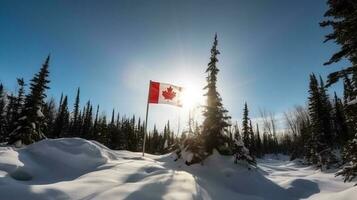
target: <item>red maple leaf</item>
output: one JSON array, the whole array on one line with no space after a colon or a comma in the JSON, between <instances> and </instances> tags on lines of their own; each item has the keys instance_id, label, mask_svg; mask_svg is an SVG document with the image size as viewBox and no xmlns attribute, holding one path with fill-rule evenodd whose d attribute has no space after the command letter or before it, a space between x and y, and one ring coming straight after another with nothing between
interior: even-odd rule
<instances>
[{"instance_id":1,"label":"red maple leaf","mask_svg":"<svg viewBox=\"0 0 357 200\"><path fill-rule=\"evenodd\" d=\"M166 90L162 92L162 96L163 95L165 99L169 100L173 100L171 99L175 98L176 94L173 90L174 89L170 86L169 88L166 88Z\"/></svg>"}]
</instances>

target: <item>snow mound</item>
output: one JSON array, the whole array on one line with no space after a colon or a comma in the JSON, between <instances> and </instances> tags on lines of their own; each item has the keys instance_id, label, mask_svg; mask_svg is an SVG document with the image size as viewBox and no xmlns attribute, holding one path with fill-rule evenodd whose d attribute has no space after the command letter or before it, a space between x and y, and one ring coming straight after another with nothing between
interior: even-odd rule
<instances>
[{"instance_id":1,"label":"snow mound","mask_svg":"<svg viewBox=\"0 0 357 200\"><path fill-rule=\"evenodd\" d=\"M174 154L158 156L147 154L143 157L138 153L126 151L113 151L98 143L77 138L45 140L28 146L24 148L0 147L0 199L8 200L17 199L37 200L58 199L85 200L145 200L150 199L177 200L212 200L217 199L234 200L238 199L249 200L286 200L309 199L332 199L337 200L354 199L357 194L357 187L353 187L353 183L343 183L342 177L334 177L334 173L323 173L315 169L288 160L286 156L280 155L276 156L270 155L263 159L258 159L258 168L250 168L243 164L234 164L233 156L222 156L215 152L204 161L203 165L199 164L187 166L182 159L176 162Z\"/></svg>"},{"instance_id":2,"label":"snow mound","mask_svg":"<svg viewBox=\"0 0 357 200\"><path fill-rule=\"evenodd\" d=\"M58 139L44 140L28 146L24 148L16 150L10 150L11 153L16 155L17 159L18 160L8 161L4 168L0 167L0 170L3 170L9 174L13 179L21 181L32 181L32 183L41 184L46 184L61 181L71 180L91 171L113 159L115 159L115 155L107 148L97 143L78 138L68 138L66 139ZM14 167L9 167L10 164Z\"/></svg>"}]
</instances>

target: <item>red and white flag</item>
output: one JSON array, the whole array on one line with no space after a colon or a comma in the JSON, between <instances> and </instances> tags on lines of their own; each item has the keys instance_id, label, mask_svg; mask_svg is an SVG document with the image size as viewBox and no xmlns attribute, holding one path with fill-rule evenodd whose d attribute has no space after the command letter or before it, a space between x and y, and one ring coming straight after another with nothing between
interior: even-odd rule
<instances>
[{"instance_id":1,"label":"red and white flag","mask_svg":"<svg viewBox=\"0 0 357 200\"><path fill-rule=\"evenodd\" d=\"M183 88L181 87L170 84L151 81L150 80L149 96L148 103L157 104L168 104L176 106L182 107L182 99L181 101Z\"/></svg>"}]
</instances>

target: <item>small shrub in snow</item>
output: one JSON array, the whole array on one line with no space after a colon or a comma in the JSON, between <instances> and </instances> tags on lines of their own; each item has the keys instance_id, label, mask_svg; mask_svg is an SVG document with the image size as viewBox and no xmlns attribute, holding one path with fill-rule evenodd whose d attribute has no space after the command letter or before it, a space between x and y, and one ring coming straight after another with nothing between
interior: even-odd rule
<instances>
[{"instance_id":1,"label":"small shrub in snow","mask_svg":"<svg viewBox=\"0 0 357 200\"><path fill-rule=\"evenodd\" d=\"M204 151L204 147L202 141L199 136L193 136L185 139L176 151L177 156L177 160L178 159L182 158L185 162L188 166L189 165L201 162L206 158L208 154Z\"/></svg>"}]
</instances>

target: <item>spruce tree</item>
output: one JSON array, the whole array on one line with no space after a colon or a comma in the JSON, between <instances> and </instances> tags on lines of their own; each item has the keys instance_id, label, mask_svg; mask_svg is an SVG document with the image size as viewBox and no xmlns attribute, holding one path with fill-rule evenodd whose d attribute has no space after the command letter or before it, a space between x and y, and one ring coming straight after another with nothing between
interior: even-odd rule
<instances>
[{"instance_id":1,"label":"spruce tree","mask_svg":"<svg viewBox=\"0 0 357 200\"><path fill-rule=\"evenodd\" d=\"M63 93L61 93L59 104L59 106L57 112L58 114L60 111L63 100Z\"/></svg>"},{"instance_id":2,"label":"spruce tree","mask_svg":"<svg viewBox=\"0 0 357 200\"><path fill-rule=\"evenodd\" d=\"M206 72L208 75L206 79L208 84L203 88L207 90L205 95L207 98L207 104L204 108L203 117L204 115L203 128L203 134L205 150L210 154L211 154L214 148L220 151L227 141L227 137L225 134L229 125L228 120L230 118L227 114L227 110L223 107L221 98L219 93L218 93L216 84L217 80L217 75L219 71L217 67L217 61L218 63L217 55L221 53L217 49L217 43L217 33L214 38L214 42L211 51L211 55Z\"/></svg>"},{"instance_id":3,"label":"spruce tree","mask_svg":"<svg viewBox=\"0 0 357 200\"><path fill-rule=\"evenodd\" d=\"M167 126L167 124L165 124L164 128L163 137L164 141L163 150L167 150L169 146L170 136L170 131Z\"/></svg>"},{"instance_id":4,"label":"spruce tree","mask_svg":"<svg viewBox=\"0 0 357 200\"><path fill-rule=\"evenodd\" d=\"M242 138L241 137L239 130L239 129L237 122L234 126L234 141L240 139L238 138Z\"/></svg>"},{"instance_id":5,"label":"spruce tree","mask_svg":"<svg viewBox=\"0 0 357 200\"><path fill-rule=\"evenodd\" d=\"M74 135L79 133L78 132L80 131L79 114L80 110L80 89L78 86L77 91L75 101L73 109L73 115L72 115L70 131L70 135Z\"/></svg>"},{"instance_id":6,"label":"spruce tree","mask_svg":"<svg viewBox=\"0 0 357 200\"><path fill-rule=\"evenodd\" d=\"M88 104L84 105L81 111L82 111L79 116L79 126L80 124L79 128L80 126L79 130L79 134L77 134L78 137L85 138L85 135L86 133L84 129L85 129L84 124L85 117L87 112L87 105Z\"/></svg>"},{"instance_id":7,"label":"spruce tree","mask_svg":"<svg viewBox=\"0 0 357 200\"><path fill-rule=\"evenodd\" d=\"M332 116L331 118L332 108L331 103L328 96L325 85L321 76L320 76L319 95L321 99L321 117L325 140L326 140L328 145L332 147L334 143L334 139L335 139L332 129Z\"/></svg>"},{"instance_id":8,"label":"spruce tree","mask_svg":"<svg viewBox=\"0 0 357 200\"><path fill-rule=\"evenodd\" d=\"M113 149L117 149L119 148L119 144L118 146L119 141L118 137L119 135L116 127L115 118L115 110L113 109L112 111L111 120L108 126L108 130L109 132L108 134L110 138L109 145L110 143L109 147Z\"/></svg>"},{"instance_id":9,"label":"spruce tree","mask_svg":"<svg viewBox=\"0 0 357 200\"><path fill-rule=\"evenodd\" d=\"M9 126L10 130L14 130L18 125L18 119L19 119L23 109L25 101L25 90L24 88L26 84L25 83L23 78L18 78L17 81L18 87L18 91L17 96L11 101L13 101L13 105L11 111L11 123L9 123Z\"/></svg>"},{"instance_id":10,"label":"spruce tree","mask_svg":"<svg viewBox=\"0 0 357 200\"><path fill-rule=\"evenodd\" d=\"M97 105L97 107L94 121L93 130L93 139L96 140L97 140L99 136L98 135L99 129L98 131L99 127L98 129L99 112L99 105Z\"/></svg>"},{"instance_id":11,"label":"spruce tree","mask_svg":"<svg viewBox=\"0 0 357 200\"><path fill-rule=\"evenodd\" d=\"M346 117L344 110L344 106L340 98L338 98L336 92L334 94L334 107L333 118L334 130L336 137L338 143L340 147L344 146L346 143L350 138L350 131L347 124Z\"/></svg>"},{"instance_id":12,"label":"spruce tree","mask_svg":"<svg viewBox=\"0 0 357 200\"><path fill-rule=\"evenodd\" d=\"M344 150L342 156L344 164L345 164L342 170L335 175L342 175L344 176L344 180L345 182L347 181L349 182L353 180L357 177L357 139L354 139L349 141ZM357 138L357 134L356 133L355 138Z\"/></svg>"},{"instance_id":13,"label":"spruce tree","mask_svg":"<svg viewBox=\"0 0 357 200\"><path fill-rule=\"evenodd\" d=\"M263 134L263 140L262 144L263 148L263 154L267 154L270 153L269 148L268 139L268 135L265 131Z\"/></svg>"},{"instance_id":14,"label":"spruce tree","mask_svg":"<svg viewBox=\"0 0 357 200\"><path fill-rule=\"evenodd\" d=\"M239 134L235 134L233 151L234 155L234 163L243 162L247 163L246 164L255 166L256 164L255 158L251 156L251 152L250 154L248 147L247 149L244 144L242 139Z\"/></svg>"},{"instance_id":15,"label":"spruce tree","mask_svg":"<svg viewBox=\"0 0 357 200\"><path fill-rule=\"evenodd\" d=\"M54 130L54 126L57 113L56 110L55 100L52 98L49 100L48 100L44 106L43 111L43 113L45 117L45 124L43 132L44 132L47 137L52 138L55 136L53 134Z\"/></svg>"},{"instance_id":16,"label":"spruce tree","mask_svg":"<svg viewBox=\"0 0 357 200\"><path fill-rule=\"evenodd\" d=\"M105 114L101 114L98 118L97 131L98 131L97 136L98 137L97 141L107 146L109 146L110 142L110 137L108 133L108 126L106 116Z\"/></svg>"},{"instance_id":17,"label":"spruce tree","mask_svg":"<svg viewBox=\"0 0 357 200\"><path fill-rule=\"evenodd\" d=\"M249 116L249 112L248 107L246 102L244 105L243 115L242 124L242 138L244 145L248 147L250 143L250 133L249 120L250 122Z\"/></svg>"},{"instance_id":18,"label":"spruce tree","mask_svg":"<svg viewBox=\"0 0 357 200\"><path fill-rule=\"evenodd\" d=\"M19 126L10 134L10 138L9 143L12 144L18 141L20 141L25 144L30 144L46 137L42 132L42 125L44 116L41 110L44 104L44 100L46 97L46 90L49 89L48 85L50 81L48 79L49 73L48 68L49 66L50 56L48 56L45 62L42 66L40 70L34 77L31 81L30 86L30 93L26 96L24 108L19 119Z\"/></svg>"},{"instance_id":19,"label":"spruce tree","mask_svg":"<svg viewBox=\"0 0 357 200\"><path fill-rule=\"evenodd\" d=\"M138 151L142 150L143 142L144 131L143 124L141 122L141 118L139 117L137 124L136 132L137 138L137 144L136 148Z\"/></svg>"},{"instance_id":20,"label":"spruce tree","mask_svg":"<svg viewBox=\"0 0 357 200\"><path fill-rule=\"evenodd\" d=\"M6 109L6 117L5 115L6 120L5 120L7 124L6 125L6 136L8 139L9 133L11 133L17 126L14 124L18 124L18 120L15 120L14 117L15 110L16 96L13 95L13 93L8 94L10 95L6 95L7 102Z\"/></svg>"},{"instance_id":21,"label":"spruce tree","mask_svg":"<svg viewBox=\"0 0 357 200\"><path fill-rule=\"evenodd\" d=\"M330 65L334 63L338 62L345 58L351 62L352 66L346 67L348 68L329 74L329 84L335 83L339 78L343 78L345 74L357 75L357 45L356 47L357 39L356 37L357 33L357 2L350 0L328 0L328 4L329 8L325 13L326 20L320 23L320 27L328 27L332 28L332 33L325 36L325 42L332 40L341 46L340 50L331 56L331 58L323 65Z\"/></svg>"},{"instance_id":22,"label":"spruce tree","mask_svg":"<svg viewBox=\"0 0 357 200\"><path fill-rule=\"evenodd\" d=\"M128 120L125 116L123 117L122 118L121 127L121 131L119 133L118 138L119 136L119 141L120 149L127 149L128 147L128 135L127 133L131 130L130 123L129 118ZM151 149L153 148L148 148Z\"/></svg>"},{"instance_id":23,"label":"spruce tree","mask_svg":"<svg viewBox=\"0 0 357 200\"><path fill-rule=\"evenodd\" d=\"M93 113L93 108L89 100L86 105L86 109L84 109L83 116L83 120L82 131L82 138L86 139L90 139L92 138L91 134L91 130L93 125L92 124Z\"/></svg>"},{"instance_id":24,"label":"spruce tree","mask_svg":"<svg viewBox=\"0 0 357 200\"><path fill-rule=\"evenodd\" d=\"M355 101L353 104L353 99L357 100L357 81L355 81L356 85L348 86L350 87L349 89L344 91L345 93L345 100L344 109L346 116L346 120L350 131L350 138L353 137L356 139L357 139L357 137L355 137L353 136L357 135L357 104ZM356 77L357 79L357 75L356 73Z\"/></svg>"},{"instance_id":25,"label":"spruce tree","mask_svg":"<svg viewBox=\"0 0 357 200\"><path fill-rule=\"evenodd\" d=\"M0 83L0 142L4 142L6 139L6 126L5 109L6 103L5 99L6 97L3 85L4 84Z\"/></svg>"},{"instance_id":26,"label":"spruce tree","mask_svg":"<svg viewBox=\"0 0 357 200\"><path fill-rule=\"evenodd\" d=\"M328 5L329 7L325 14L328 19L319 24L323 27L332 27L332 33L328 34L325 41L333 40L334 41L341 46L341 49L330 58L331 59L324 64L327 65L338 62L345 58L349 60L351 64L344 69L334 72L329 75L329 85L337 82L340 78L344 79L345 108L348 124L351 131L354 135L354 139L351 139L344 152L344 160L346 163L350 163L343 172L338 174L344 175L347 181L352 179L350 178L356 177L357 171L357 163L356 159L357 155L356 151L357 131L357 104L350 104L350 102L357 98L357 46L355 45L357 42L357 2L349 0L329 0Z\"/></svg>"},{"instance_id":27,"label":"spruce tree","mask_svg":"<svg viewBox=\"0 0 357 200\"><path fill-rule=\"evenodd\" d=\"M256 124L256 134L255 138L256 138L255 140L256 154L257 157L261 157L262 155L262 143L260 133L258 124Z\"/></svg>"},{"instance_id":28,"label":"spruce tree","mask_svg":"<svg viewBox=\"0 0 357 200\"><path fill-rule=\"evenodd\" d=\"M115 126L118 128L120 128L120 114L118 111L116 118Z\"/></svg>"},{"instance_id":29,"label":"spruce tree","mask_svg":"<svg viewBox=\"0 0 357 200\"><path fill-rule=\"evenodd\" d=\"M159 142L159 135L158 131L156 127L156 125L154 125L153 134L151 144L151 152L155 154L156 153L158 152Z\"/></svg>"},{"instance_id":30,"label":"spruce tree","mask_svg":"<svg viewBox=\"0 0 357 200\"><path fill-rule=\"evenodd\" d=\"M59 105L59 112L58 112L55 120L53 132L53 136L57 138L63 137L67 134L69 123L69 118L68 103L67 96L65 96L62 101L61 105Z\"/></svg>"},{"instance_id":31,"label":"spruce tree","mask_svg":"<svg viewBox=\"0 0 357 200\"><path fill-rule=\"evenodd\" d=\"M135 115L133 115L133 116L129 122L129 129L127 133L126 132L127 136L128 145L128 150L132 151L136 151L137 142L136 139L137 139L135 133L136 133L135 128Z\"/></svg>"},{"instance_id":32,"label":"spruce tree","mask_svg":"<svg viewBox=\"0 0 357 200\"><path fill-rule=\"evenodd\" d=\"M252 156L256 156L256 155L257 151L256 153L255 138L253 128L253 126L251 120L249 120L249 143L248 148Z\"/></svg>"},{"instance_id":33,"label":"spruce tree","mask_svg":"<svg viewBox=\"0 0 357 200\"><path fill-rule=\"evenodd\" d=\"M312 134L307 144L307 147L309 150L307 157L308 161L316 165L321 168L329 167L335 160L331 152L331 148L328 144L331 142L327 140L332 137L330 137L329 127L327 126L325 120L330 121L326 114L325 103L325 98L322 93L315 75L313 73L310 77L309 102L309 113L311 120Z\"/></svg>"},{"instance_id":34,"label":"spruce tree","mask_svg":"<svg viewBox=\"0 0 357 200\"><path fill-rule=\"evenodd\" d=\"M349 103L350 99L353 95L354 90L354 86L353 86L352 82L347 74L344 74L344 79L343 77L344 83L344 91L343 89L344 93L344 104L347 105Z\"/></svg>"}]
</instances>

